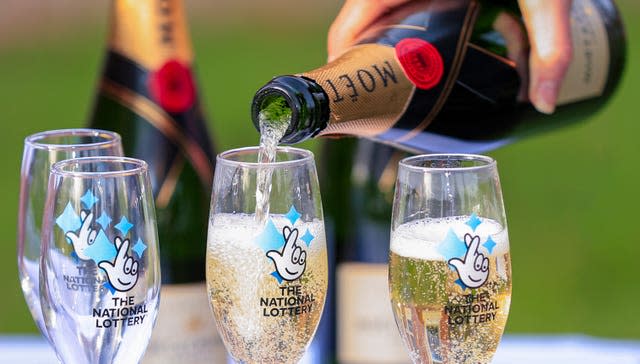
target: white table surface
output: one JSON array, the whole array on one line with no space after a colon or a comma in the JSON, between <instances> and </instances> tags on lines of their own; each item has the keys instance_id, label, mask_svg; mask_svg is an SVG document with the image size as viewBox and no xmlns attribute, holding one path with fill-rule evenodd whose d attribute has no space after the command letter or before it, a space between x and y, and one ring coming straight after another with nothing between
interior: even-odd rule
<instances>
[{"instance_id":1,"label":"white table surface","mask_svg":"<svg viewBox=\"0 0 640 364\"><path fill-rule=\"evenodd\" d=\"M640 364L640 341L634 341L612 340L575 335L559 336L539 336L507 335L503 339L492 364L636 364ZM14 336L0 335L0 364L53 364L57 363L55 356L43 339L33 336Z\"/></svg>"}]
</instances>

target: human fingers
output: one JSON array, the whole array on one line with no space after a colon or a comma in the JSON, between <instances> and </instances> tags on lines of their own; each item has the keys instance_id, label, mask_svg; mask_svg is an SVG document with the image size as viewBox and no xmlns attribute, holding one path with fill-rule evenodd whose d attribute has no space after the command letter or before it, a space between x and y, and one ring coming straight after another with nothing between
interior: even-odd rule
<instances>
[{"instance_id":1,"label":"human fingers","mask_svg":"<svg viewBox=\"0 0 640 364\"><path fill-rule=\"evenodd\" d=\"M330 61L336 58L348 48L353 45L361 33L362 33L373 23L378 19L395 8L409 2L411 0L347 0L344 4L338 15L330 27L328 35L328 56Z\"/></svg>"},{"instance_id":2,"label":"human fingers","mask_svg":"<svg viewBox=\"0 0 640 364\"><path fill-rule=\"evenodd\" d=\"M526 31L522 23L521 18L510 12L503 11L498 14L493 24L493 28L501 34L506 43L507 57L515 62L516 70L521 80L520 89L518 95L518 101L529 101L528 93L529 87L529 67L528 63L529 57L529 44Z\"/></svg>"},{"instance_id":3,"label":"human fingers","mask_svg":"<svg viewBox=\"0 0 640 364\"><path fill-rule=\"evenodd\" d=\"M519 4L523 14L525 25L528 31L531 48L531 53L529 61L530 71L529 98L538 111L549 114L554 112L561 84L572 58L572 47L570 21L570 13L572 0L519 0Z\"/></svg>"}]
</instances>

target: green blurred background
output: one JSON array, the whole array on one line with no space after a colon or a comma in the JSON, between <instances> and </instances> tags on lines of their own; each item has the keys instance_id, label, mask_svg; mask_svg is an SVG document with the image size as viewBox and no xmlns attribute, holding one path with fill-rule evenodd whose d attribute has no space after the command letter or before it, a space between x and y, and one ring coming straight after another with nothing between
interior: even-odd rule
<instances>
[{"instance_id":1,"label":"green blurred background","mask_svg":"<svg viewBox=\"0 0 640 364\"><path fill-rule=\"evenodd\" d=\"M627 26L629 50L626 73L621 86L606 108L583 123L552 133L522 141L491 153L499 163L510 229L514 280L512 311L507 328L508 332L545 333L584 333L589 335L640 339L640 226L639 168L640 144L637 140L640 124L637 96L640 92L640 69L636 67L640 54L636 38L640 35L640 1L620 0L619 4ZM27 310L18 281L16 262L16 228L20 164L24 137L40 130L83 126L92 102L104 48L108 1L97 4L82 1L6 0L0 22L0 150L6 179L0 181L0 194L3 208L0 212L0 286L3 290L0 306L0 333L35 333L36 329ZM291 0L214 2L187 0L202 96L218 150L256 144L258 137L249 120L249 105L254 91L274 75L303 71L322 65L326 58L326 32L340 5L340 1L303 2ZM315 148L313 141L304 146Z\"/></svg>"}]
</instances>

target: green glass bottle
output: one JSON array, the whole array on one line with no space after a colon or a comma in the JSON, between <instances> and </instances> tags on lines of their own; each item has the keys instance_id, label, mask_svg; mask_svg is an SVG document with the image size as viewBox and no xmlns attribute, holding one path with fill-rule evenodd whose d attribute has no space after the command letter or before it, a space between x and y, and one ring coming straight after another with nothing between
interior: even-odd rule
<instances>
[{"instance_id":1,"label":"green glass bottle","mask_svg":"<svg viewBox=\"0 0 640 364\"><path fill-rule=\"evenodd\" d=\"M507 43L502 34L520 27L516 1L500 0L427 1L422 9L413 13L397 24L384 28L381 33L356 45L332 62L317 69L297 75L279 76L270 81L255 93L252 105L253 122L258 128L260 111L267 109L272 112L274 103L290 109L291 121L281 143L296 143L312 137L349 135L364 137L415 152L480 152L493 149L527 135L583 120L604 105L618 85L624 67L626 44L620 15L611 0L583 0L574 2L571 16L574 56L560 91L558 107L553 115L539 113L521 96L521 85L527 83L526 56L515 50L526 50L526 34L523 30L520 42ZM515 19L514 26L501 26L500 15Z\"/></svg>"},{"instance_id":2,"label":"green glass bottle","mask_svg":"<svg viewBox=\"0 0 640 364\"><path fill-rule=\"evenodd\" d=\"M91 127L113 130L121 133L125 154L148 161L156 205L162 276L161 305L157 323L144 362L153 363L171 363L182 362L197 363L224 362L226 354L212 318L205 289L205 269L206 231L214 165L213 147L199 101L197 87L193 75L193 56L182 0L112 0L106 56L93 109L89 121Z\"/></svg>"}]
</instances>

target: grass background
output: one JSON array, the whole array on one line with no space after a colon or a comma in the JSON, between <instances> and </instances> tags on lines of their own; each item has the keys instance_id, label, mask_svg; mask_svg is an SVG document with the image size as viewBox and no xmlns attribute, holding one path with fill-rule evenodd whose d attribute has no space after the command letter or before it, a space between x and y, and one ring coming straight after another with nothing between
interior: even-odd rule
<instances>
[{"instance_id":1,"label":"grass background","mask_svg":"<svg viewBox=\"0 0 640 364\"><path fill-rule=\"evenodd\" d=\"M640 339L640 217L639 126L638 95L640 91L640 70L637 65L640 54L637 39L640 35L640 7L635 0L618 1L627 26L629 51L625 79L605 109L578 125L518 142L491 153L499 162L510 230L514 280L512 311L507 328L508 332L548 333L583 333L591 335ZM0 180L0 237L0 287L4 288L0 302L0 333L35 333L36 329L29 315L18 283L15 245L20 163L24 136L41 130L83 126L91 104L103 53L106 19L99 17L98 22L39 33L0 45L0 153L5 177ZM249 104L254 91L274 75L303 71L324 64L326 30L338 8L307 14L292 9L290 14L258 17L239 15L223 22L221 14L200 14L192 16L192 37L197 56L198 73L203 99L218 150L256 144L258 136L249 121Z\"/></svg>"}]
</instances>

